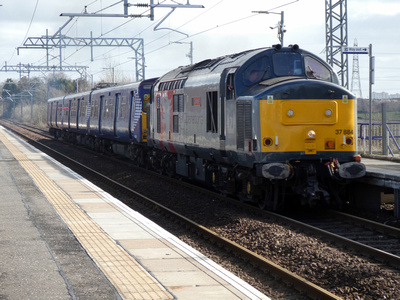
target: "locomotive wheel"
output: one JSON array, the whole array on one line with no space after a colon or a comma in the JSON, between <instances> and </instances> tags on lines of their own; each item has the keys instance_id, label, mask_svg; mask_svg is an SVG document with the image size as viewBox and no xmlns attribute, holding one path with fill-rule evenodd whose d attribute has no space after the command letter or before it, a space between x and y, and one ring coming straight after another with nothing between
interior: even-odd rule
<instances>
[{"instance_id":1,"label":"locomotive wheel","mask_svg":"<svg viewBox=\"0 0 400 300\"><path fill-rule=\"evenodd\" d=\"M268 210L277 211L281 209L283 209L283 201L281 204L279 201L279 188L277 184L267 184L264 196L259 198L258 203L259 208L263 210Z\"/></svg>"},{"instance_id":2,"label":"locomotive wheel","mask_svg":"<svg viewBox=\"0 0 400 300\"><path fill-rule=\"evenodd\" d=\"M268 188L265 192L265 196L259 199L258 201L258 205L261 210L263 210L267 209L268 203L270 200L268 194L269 194L269 190Z\"/></svg>"},{"instance_id":3,"label":"locomotive wheel","mask_svg":"<svg viewBox=\"0 0 400 300\"><path fill-rule=\"evenodd\" d=\"M176 172L175 162L175 158L173 156L168 156L166 159L165 163L164 161L164 170L166 174L170 177L171 177L175 176Z\"/></svg>"}]
</instances>

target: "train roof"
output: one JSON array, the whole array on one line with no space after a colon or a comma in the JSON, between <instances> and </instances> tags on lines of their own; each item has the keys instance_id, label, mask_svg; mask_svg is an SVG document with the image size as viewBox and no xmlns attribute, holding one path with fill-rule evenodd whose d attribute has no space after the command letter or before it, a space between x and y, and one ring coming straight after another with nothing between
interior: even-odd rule
<instances>
[{"instance_id":1,"label":"train roof","mask_svg":"<svg viewBox=\"0 0 400 300\"><path fill-rule=\"evenodd\" d=\"M160 88L164 88L161 83L188 79L196 77L200 78L203 77L203 84L207 78L214 78L208 83L218 84L218 81L212 75L220 75L226 70L230 69L235 70L235 90L237 95L239 95L251 86L262 82L268 79L287 77L288 79L301 78L317 79L337 84L338 80L337 76L333 69L327 63L317 56L307 51L300 49L298 45L292 45L288 47L282 47L279 45L274 45L276 46L260 48L223 56L213 59L208 59L191 65L179 67L167 73L159 79ZM253 78L252 74L258 74L257 80ZM319 70L323 70L322 74Z\"/></svg>"},{"instance_id":2,"label":"train roof","mask_svg":"<svg viewBox=\"0 0 400 300\"><path fill-rule=\"evenodd\" d=\"M167 73L160 78L161 81L189 77L195 75L200 75L204 73L221 73L224 69L236 67L239 68L257 56L262 55L269 55L276 51L292 51L311 56L329 68L331 68L328 64L317 56L305 50L300 49L298 45L291 45L287 47L282 47L278 44L271 47L266 47L248 50L233 54L222 56L212 59L207 59L191 65L183 66L177 68Z\"/></svg>"},{"instance_id":3,"label":"train roof","mask_svg":"<svg viewBox=\"0 0 400 300\"><path fill-rule=\"evenodd\" d=\"M263 48L248 50L233 54L222 56L212 59L207 59L191 65L183 66L177 68L165 74L161 79L170 79L183 77L187 77L194 73L201 73L220 72L225 68L234 66L238 67L242 65L252 57L259 53L263 52L274 48L270 47L268 48Z\"/></svg>"}]
</instances>

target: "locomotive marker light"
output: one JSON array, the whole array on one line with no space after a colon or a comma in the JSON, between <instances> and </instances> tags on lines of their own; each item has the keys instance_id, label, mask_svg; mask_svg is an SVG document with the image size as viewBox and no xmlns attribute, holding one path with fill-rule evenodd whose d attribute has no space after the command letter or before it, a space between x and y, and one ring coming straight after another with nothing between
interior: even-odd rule
<instances>
[{"instance_id":1,"label":"locomotive marker light","mask_svg":"<svg viewBox=\"0 0 400 300\"><path fill-rule=\"evenodd\" d=\"M329 117L332 115L332 110L331 109L327 109L325 112L325 114L328 118Z\"/></svg>"},{"instance_id":2,"label":"locomotive marker light","mask_svg":"<svg viewBox=\"0 0 400 300\"><path fill-rule=\"evenodd\" d=\"M307 134L308 137L314 139L316 135L315 131L313 130L309 130Z\"/></svg>"}]
</instances>

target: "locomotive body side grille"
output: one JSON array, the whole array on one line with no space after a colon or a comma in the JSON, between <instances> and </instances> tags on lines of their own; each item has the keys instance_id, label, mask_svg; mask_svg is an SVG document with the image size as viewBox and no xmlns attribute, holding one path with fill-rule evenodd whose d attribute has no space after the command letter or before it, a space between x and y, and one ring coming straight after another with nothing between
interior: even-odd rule
<instances>
[{"instance_id":1,"label":"locomotive body side grille","mask_svg":"<svg viewBox=\"0 0 400 300\"><path fill-rule=\"evenodd\" d=\"M238 101L237 104L237 150L244 150L247 141L252 140L252 103L249 101Z\"/></svg>"}]
</instances>

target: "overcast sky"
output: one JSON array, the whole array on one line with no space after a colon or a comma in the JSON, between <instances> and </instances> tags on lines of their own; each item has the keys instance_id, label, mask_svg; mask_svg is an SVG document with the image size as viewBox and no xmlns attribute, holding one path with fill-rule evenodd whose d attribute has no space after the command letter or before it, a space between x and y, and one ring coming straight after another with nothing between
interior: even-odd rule
<instances>
[{"instance_id":1,"label":"overcast sky","mask_svg":"<svg viewBox=\"0 0 400 300\"><path fill-rule=\"evenodd\" d=\"M169 12L171 8L155 8L155 20L151 21L147 18L75 18L62 30L62 34L72 38L89 38L92 31L93 37L114 38L143 38L145 53L147 78L159 76L175 67L189 64L189 42L193 42L193 62L250 49L268 46L279 43L276 29L269 29L276 25L280 19L280 12L284 11L286 30L284 44L295 44L320 56L325 60L325 0L189 0L178 0L174 3L201 5L205 8L178 8L158 27L175 29L182 33L165 29L154 31L154 27ZM46 50L20 49L18 56L16 48L22 46L27 37L38 37L46 35L46 28L51 36L70 19L59 15L63 13L82 13L87 5L87 13L123 13L123 0L0 0L0 66L23 64L46 65ZM360 47L372 44L375 59L376 78L372 90L376 92L400 93L400 0L348 0L348 39L351 46L356 38ZM115 67L117 75L134 80L134 62L131 58L134 54L130 48L94 48L94 62L91 61L90 49L69 47L62 50L63 65L89 66L89 73L93 75L95 82L107 77L107 67ZM368 97L368 55L359 55L359 70L363 97ZM59 64L60 49L54 49L49 51L50 65ZM19 79L19 74L15 72L0 72L0 83L8 78ZM148 14L147 9L131 6L128 14ZM352 56L349 56L349 82L351 86L352 70ZM129 0L130 4L149 3L149 0ZM73 80L79 77L79 73L71 72L66 75ZM154 0L154 3L175 4L170 0ZM251 11L269 11L279 14L256 14ZM31 77L42 75L39 73L31 73ZM183 44L173 43L178 41Z\"/></svg>"}]
</instances>

